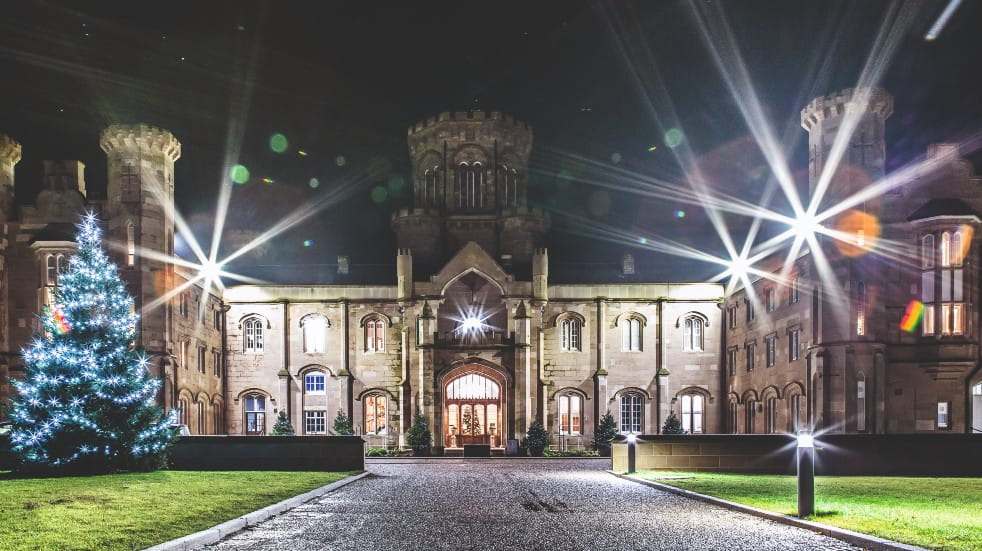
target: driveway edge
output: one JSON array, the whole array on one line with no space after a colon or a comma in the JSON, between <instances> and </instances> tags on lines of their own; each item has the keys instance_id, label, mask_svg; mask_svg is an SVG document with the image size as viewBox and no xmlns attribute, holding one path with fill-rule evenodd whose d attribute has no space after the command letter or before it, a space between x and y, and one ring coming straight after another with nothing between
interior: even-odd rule
<instances>
[{"instance_id":1,"label":"driveway edge","mask_svg":"<svg viewBox=\"0 0 982 551\"><path fill-rule=\"evenodd\" d=\"M368 476L370 472L363 472L284 500L209 528L147 548L143 551L191 551L216 542L247 527L252 526L300 505L312 499L322 496L346 485Z\"/></svg>"},{"instance_id":2,"label":"driveway edge","mask_svg":"<svg viewBox=\"0 0 982 551\"><path fill-rule=\"evenodd\" d=\"M619 478L625 479L671 493L729 509L753 515L787 525L803 528L875 551L930 551L923 548L833 526L817 522L804 520L799 518L774 512L675 487L608 470L607 472Z\"/></svg>"}]
</instances>

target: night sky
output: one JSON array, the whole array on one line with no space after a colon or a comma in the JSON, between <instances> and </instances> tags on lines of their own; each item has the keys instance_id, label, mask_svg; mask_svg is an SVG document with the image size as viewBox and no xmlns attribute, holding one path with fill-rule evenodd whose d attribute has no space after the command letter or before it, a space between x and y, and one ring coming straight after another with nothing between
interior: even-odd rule
<instances>
[{"instance_id":1,"label":"night sky","mask_svg":"<svg viewBox=\"0 0 982 551\"><path fill-rule=\"evenodd\" d=\"M250 168L251 181L234 189L229 225L265 228L297 206L317 199L358 175L370 174L348 198L278 238L266 262L276 265L333 264L338 254L349 254L354 264L394 265L395 242L388 215L409 200L406 128L443 110L502 110L530 123L535 133L529 201L554 211L550 260L558 266L613 263L630 250L653 279L694 280L718 271L706 265L631 248L630 242L612 244L567 233L569 212L636 236L662 236L718 253L721 244L697 208L598 187L597 183L616 182L615 168L687 184L666 140L667 127L655 120L675 108L683 138L708 169L713 187L755 201L769 173L693 19L694 10L719 11L716 2L453 2L90 2L6 2L0 25L0 131L23 143L24 157L17 169L17 199L30 203L39 186L42 159L78 159L85 162L90 199L105 195L105 157L98 147L99 131L113 122L146 122L172 131L184 145L177 167L177 205L206 243L226 160ZM811 99L855 84L889 2L781 2L721 2L764 109L779 135L797 126L800 108ZM880 84L895 96L895 113L888 123L888 167L895 168L922 156L928 142L963 140L982 129L982 72L977 61L982 50L982 2L964 2L936 41L923 38L948 1L925 1L904 32ZM806 134L798 128L791 162L804 190ZM270 151L269 137L281 132L290 143L284 154ZM588 172L575 157L603 163ZM748 220L727 218L733 228L746 227Z\"/></svg>"}]
</instances>

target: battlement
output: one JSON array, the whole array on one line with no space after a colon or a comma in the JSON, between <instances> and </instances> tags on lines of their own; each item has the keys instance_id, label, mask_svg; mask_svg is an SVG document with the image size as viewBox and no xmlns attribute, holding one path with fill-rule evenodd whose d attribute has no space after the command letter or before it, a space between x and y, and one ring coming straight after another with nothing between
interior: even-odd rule
<instances>
[{"instance_id":1,"label":"battlement","mask_svg":"<svg viewBox=\"0 0 982 551\"><path fill-rule=\"evenodd\" d=\"M856 101L860 99L860 89L849 88L826 96L822 96L814 99L801 111L801 125L806 131L810 131L817 123L823 120L843 116L849 108L855 106ZM893 97L885 90L881 88L869 90L867 110L877 115L883 120L887 119L893 112Z\"/></svg>"},{"instance_id":2,"label":"battlement","mask_svg":"<svg viewBox=\"0 0 982 551\"><path fill-rule=\"evenodd\" d=\"M398 248L397 251L397 256L412 256L411 249L407 248Z\"/></svg>"},{"instance_id":3,"label":"battlement","mask_svg":"<svg viewBox=\"0 0 982 551\"><path fill-rule=\"evenodd\" d=\"M181 144L169 131L145 124L113 124L103 131L100 140L100 146L105 153L122 150L154 151L162 153L173 162L180 158L181 152Z\"/></svg>"},{"instance_id":4,"label":"battlement","mask_svg":"<svg viewBox=\"0 0 982 551\"><path fill-rule=\"evenodd\" d=\"M434 127L440 126L444 123L450 124L461 123L469 123L489 121L499 121L504 126L509 126L518 131L531 132L531 126L524 122L498 111L492 111L488 112L477 110L479 111L451 112L442 112L434 117L430 117L417 123L413 126L409 127L408 134L412 135Z\"/></svg>"},{"instance_id":5,"label":"battlement","mask_svg":"<svg viewBox=\"0 0 982 551\"><path fill-rule=\"evenodd\" d=\"M19 162L21 158L22 148L21 144L4 134L0 134L0 163L6 163L15 164Z\"/></svg>"},{"instance_id":6,"label":"battlement","mask_svg":"<svg viewBox=\"0 0 982 551\"><path fill-rule=\"evenodd\" d=\"M437 209L416 208L412 209L408 208L402 208L393 212L391 216L392 220L403 218L420 217L438 217L441 215Z\"/></svg>"}]
</instances>

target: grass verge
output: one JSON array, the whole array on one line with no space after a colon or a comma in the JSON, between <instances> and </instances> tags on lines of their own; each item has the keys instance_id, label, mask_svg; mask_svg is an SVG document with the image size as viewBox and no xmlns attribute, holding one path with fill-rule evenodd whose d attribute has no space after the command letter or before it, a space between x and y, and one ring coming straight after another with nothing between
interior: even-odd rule
<instances>
[{"instance_id":1,"label":"grass verge","mask_svg":"<svg viewBox=\"0 0 982 551\"><path fill-rule=\"evenodd\" d=\"M0 549L7 551L52 549L75 550L96 550L141 549L207 528L266 506L350 476L356 472L208 471L160 471L151 473L134 473L88 476L45 478L18 478L0 474Z\"/></svg>"},{"instance_id":2,"label":"grass verge","mask_svg":"<svg viewBox=\"0 0 982 551\"><path fill-rule=\"evenodd\" d=\"M816 514L808 519L855 531L928 548L950 550L982 549L982 478L849 477L816 477ZM636 476L649 480L784 514L795 515L797 509L796 478L792 476L691 472L641 471ZM665 478L682 476L692 478Z\"/></svg>"}]
</instances>

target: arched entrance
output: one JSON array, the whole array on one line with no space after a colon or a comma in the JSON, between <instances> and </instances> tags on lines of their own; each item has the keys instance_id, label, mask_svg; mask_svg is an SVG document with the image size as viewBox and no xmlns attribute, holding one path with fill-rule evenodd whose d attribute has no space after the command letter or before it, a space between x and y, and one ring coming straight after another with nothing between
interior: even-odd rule
<instances>
[{"instance_id":1,"label":"arched entrance","mask_svg":"<svg viewBox=\"0 0 982 551\"><path fill-rule=\"evenodd\" d=\"M446 377L443 395L443 422L444 445L449 448L460 448L467 444L486 444L500 448L503 444L502 436L505 432L505 387L505 380L500 374L486 367L478 365L467 365L456 369Z\"/></svg>"}]
</instances>

